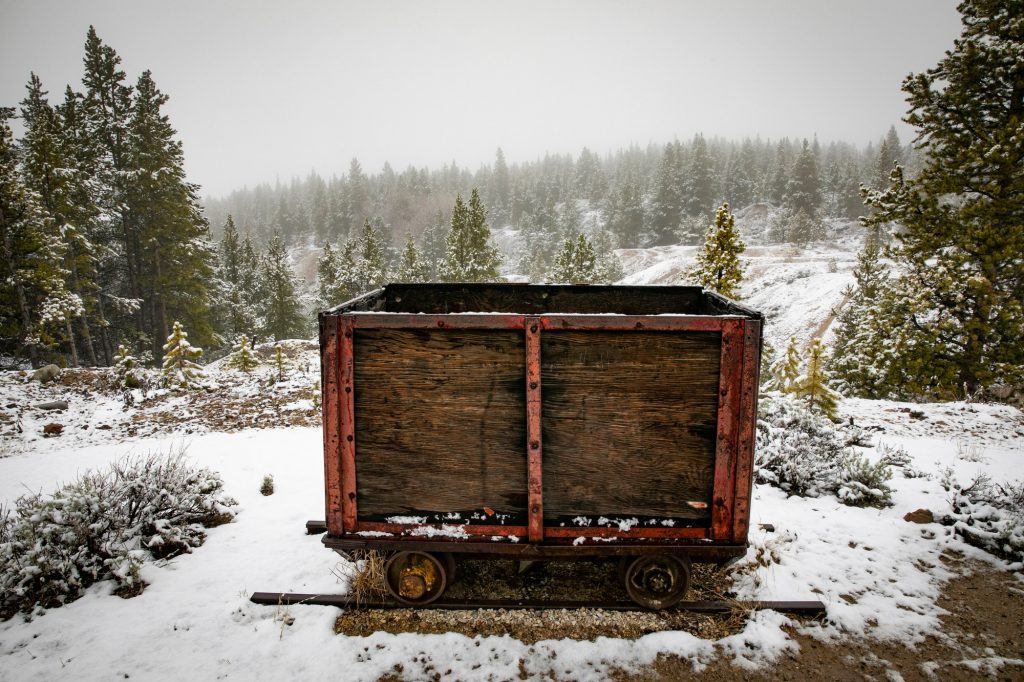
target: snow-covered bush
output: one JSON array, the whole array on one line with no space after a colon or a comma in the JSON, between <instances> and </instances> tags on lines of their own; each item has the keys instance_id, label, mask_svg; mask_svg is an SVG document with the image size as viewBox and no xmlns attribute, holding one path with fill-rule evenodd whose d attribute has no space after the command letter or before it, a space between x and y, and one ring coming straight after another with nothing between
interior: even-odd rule
<instances>
[{"instance_id":1,"label":"snow-covered bush","mask_svg":"<svg viewBox=\"0 0 1024 682\"><path fill-rule=\"evenodd\" d=\"M848 451L840 460L839 485L835 495L845 504L855 506L889 506L891 499L892 489L886 484L893 476L891 466L884 460L872 463L864 457Z\"/></svg>"},{"instance_id":2,"label":"snow-covered bush","mask_svg":"<svg viewBox=\"0 0 1024 682\"><path fill-rule=\"evenodd\" d=\"M792 495L815 497L826 494L835 494L845 504L860 506L888 504L891 491L885 483L892 475L890 465L884 461L873 464L846 448L849 438L837 425L823 416L811 412L804 402L787 395L769 393L761 398L758 414L756 442L755 475L758 482L771 484Z\"/></svg>"},{"instance_id":3,"label":"snow-covered bush","mask_svg":"<svg viewBox=\"0 0 1024 682\"><path fill-rule=\"evenodd\" d=\"M833 484L838 477L840 465L844 452L844 443L833 423L827 419L811 412L801 401L780 394L769 394L761 398L758 414L755 463L758 482L771 484L793 495L814 497L835 491Z\"/></svg>"},{"instance_id":4,"label":"snow-covered bush","mask_svg":"<svg viewBox=\"0 0 1024 682\"><path fill-rule=\"evenodd\" d=\"M951 469L946 469L940 482L950 495L951 512L942 521L947 525L952 525L956 533L970 544L1014 562L1024 562L1024 481L1001 484L993 483L988 475L982 474L965 485L959 483Z\"/></svg>"},{"instance_id":5,"label":"snow-covered bush","mask_svg":"<svg viewBox=\"0 0 1024 682\"><path fill-rule=\"evenodd\" d=\"M115 580L118 593L127 596L140 593L144 587L138 571L146 556L166 557L190 551L205 540L204 529L232 520L236 502L224 494L221 478L207 469L191 466L180 452L125 458L104 471L90 471L50 495L35 493L19 497L12 509L0 510L0 617L8 617L19 610L28 610L37 604L51 608L76 599L87 586L105 578Z\"/></svg>"}]
</instances>

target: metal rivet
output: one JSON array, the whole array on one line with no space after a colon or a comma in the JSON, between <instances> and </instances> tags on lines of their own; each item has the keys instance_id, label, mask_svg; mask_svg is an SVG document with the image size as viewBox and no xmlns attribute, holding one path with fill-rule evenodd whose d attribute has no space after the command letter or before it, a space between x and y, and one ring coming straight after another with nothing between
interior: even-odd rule
<instances>
[{"instance_id":1,"label":"metal rivet","mask_svg":"<svg viewBox=\"0 0 1024 682\"><path fill-rule=\"evenodd\" d=\"M531 390L533 390L537 389L538 385L539 384L535 381L531 382L530 382L529 386Z\"/></svg>"},{"instance_id":2,"label":"metal rivet","mask_svg":"<svg viewBox=\"0 0 1024 682\"><path fill-rule=\"evenodd\" d=\"M345 388L345 392L347 393L351 393L351 387L347 386Z\"/></svg>"},{"instance_id":3,"label":"metal rivet","mask_svg":"<svg viewBox=\"0 0 1024 682\"><path fill-rule=\"evenodd\" d=\"M536 324L532 325L531 325L530 329L531 333L536 333L538 328Z\"/></svg>"},{"instance_id":4,"label":"metal rivet","mask_svg":"<svg viewBox=\"0 0 1024 682\"><path fill-rule=\"evenodd\" d=\"M539 442L535 440L530 443L530 447L535 450L539 448Z\"/></svg>"},{"instance_id":5,"label":"metal rivet","mask_svg":"<svg viewBox=\"0 0 1024 682\"><path fill-rule=\"evenodd\" d=\"M346 439L348 442L352 442L353 441L353 437L352 435L348 435L346 438Z\"/></svg>"},{"instance_id":6,"label":"metal rivet","mask_svg":"<svg viewBox=\"0 0 1024 682\"><path fill-rule=\"evenodd\" d=\"M346 331L345 333L345 337L347 338L351 338L352 336L352 332L350 331Z\"/></svg>"}]
</instances>

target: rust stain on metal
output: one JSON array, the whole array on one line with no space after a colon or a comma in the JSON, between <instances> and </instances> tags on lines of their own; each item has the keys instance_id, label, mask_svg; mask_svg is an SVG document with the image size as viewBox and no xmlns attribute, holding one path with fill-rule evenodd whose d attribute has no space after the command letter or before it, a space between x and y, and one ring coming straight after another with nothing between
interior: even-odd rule
<instances>
[{"instance_id":1,"label":"rust stain on metal","mask_svg":"<svg viewBox=\"0 0 1024 682\"><path fill-rule=\"evenodd\" d=\"M355 527L357 515L356 480L356 456L353 385L354 377L354 360L352 326L351 316L342 316L339 320L339 327L342 332L342 338L339 349L339 382L345 390L340 397L340 431L343 436L341 447L341 490L343 494L342 503L342 529L348 533Z\"/></svg>"},{"instance_id":2,"label":"rust stain on metal","mask_svg":"<svg viewBox=\"0 0 1024 682\"><path fill-rule=\"evenodd\" d=\"M733 532L733 499L735 495L735 451L737 439L742 374L741 369L743 334L743 319L724 319L722 323L722 344L720 368L720 398L718 412L717 437L713 488L714 504L711 521L711 537L715 540L730 540Z\"/></svg>"},{"instance_id":3,"label":"rust stain on metal","mask_svg":"<svg viewBox=\"0 0 1024 682\"><path fill-rule=\"evenodd\" d=\"M540 542L544 539L542 488L541 409L541 352L540 323L538 318L529 318L526 334L527 432L529 447L527 455L528 475L528 535L530 542Z\"/></svg>"},{"instance_id":4,"label":"rust stain on metal","mask_svg":"<svg viewBox=\"0 0 1024 682\"><path fill-rule=\"evenodd\" d=\"M761 325L760 320L744 320L741 392L737 445L736 450L735 494L732 539L737 542L745 542L749 528L751 487L755 442L757 403L759 388Z\"/></svg>"},{"instance_id":5,"label":"rust stain on metal","mask_svg":"<svg viewBox=\"0 0 1024 682\"><path fill-rule=\"evenodd\" d=\"M336 535L342 533L342 512L340 410L338 373L339 367L338 316L323 316L321 320L321 362L322 414L325 480L325 517L330 533Z\"/></svg>"}]
</instances>

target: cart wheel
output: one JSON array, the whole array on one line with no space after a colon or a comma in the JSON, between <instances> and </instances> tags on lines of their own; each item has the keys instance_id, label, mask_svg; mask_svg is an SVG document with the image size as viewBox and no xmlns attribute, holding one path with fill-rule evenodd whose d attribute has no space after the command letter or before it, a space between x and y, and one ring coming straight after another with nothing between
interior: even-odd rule
<instances>
[{"instance_id":1,"label":"cart wheel","mask_svg":"<svg viewBox=\"0 0 1024 682\"><path fill-rule=\"evenodd\" d=\"M625 582L628 566L637 558L633 556L623 556L618 558L617 562L617 575L620 582Z\"/></svg>"},{"instance_id":2,"label":"cart wheel","mask_svg":"<svg viewBox=\"0 0 1024 682\"><path fill-rule=\"evenodd\" d=\"M401 551L390 557L385 566L385 582L388 592L401 603L412 605L423 605L431 603L443 593L447 585L446 569L441 560L431 554L415 551Z\"/></svg>"},{"instance_id":3,"label":"cart wheel","mask_svg":"<svg viewBox=\"0 0 1024 682\"><path fill-rule=\"evenodd\" d=\"M669 608L681 602L688 590L691 571L691 563L688 557L680 557L669 555L642 556L633 560L627 568L624 582L626 590L632 600L643 607L656 610Z\"/></svg>"}]
</instances>

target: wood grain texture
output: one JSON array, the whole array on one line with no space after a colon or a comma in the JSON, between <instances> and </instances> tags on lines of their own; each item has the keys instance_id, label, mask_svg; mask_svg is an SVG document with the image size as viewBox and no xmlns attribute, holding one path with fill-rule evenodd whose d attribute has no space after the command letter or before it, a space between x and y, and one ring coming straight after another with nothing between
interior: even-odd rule
<instances>
[{"instance_id":1,"label":"wood grain texture","mask_svg":"<svg viewBox=\"0 0 1024 682\"><path fill-rule=\"evenodd\" d=\"M542 360L545 517L553 520L566 515L636 515L696 519L708 519L709 509L694 509L687 501L711 503L717 416L721 335L714 332L576 332L546 331L542 341Z\"/></svg>"},{"instance_id":2,"label":"wood grain texture","mask_svg":"<svg viewBox=\"0 0 1024 682\"><path fill-rule=\"evenodd\" d=\"M711 517L712 540L728 540L732 534L733 505L735 496L735 484L736 450L740 416L739 412L742 382L743 320L726 320L722 334L718 410L718 421Z\"/></svg>"},{"instance_id":3,"label":"wood grain texture","mask_svg":"<svg viewBox=\"0 0 1024 682\"><path fill-rule=\"evenodd\" d=\"M355 335L355 396L359 518L430 511L439 512L463 512L487 507L499 514L525 515L527 501L525 348L522 331L436 330L356 330Z\"/></svg>"}]
</instances>

